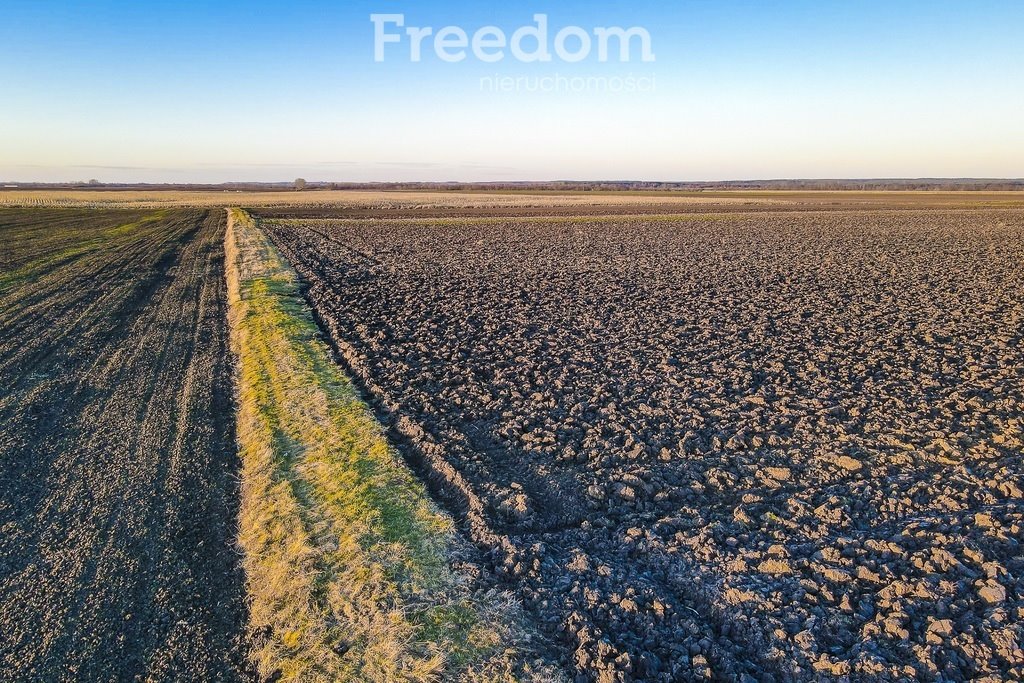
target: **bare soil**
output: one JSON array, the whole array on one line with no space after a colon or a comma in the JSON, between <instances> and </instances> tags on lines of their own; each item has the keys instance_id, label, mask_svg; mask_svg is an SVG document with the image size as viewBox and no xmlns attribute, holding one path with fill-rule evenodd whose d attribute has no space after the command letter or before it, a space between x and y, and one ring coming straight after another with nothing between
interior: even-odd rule
<instances>
[{"instance_id":1,"label":"bare soil","mask_svg":"<svg viewBox=\"0 0 1024 683\"><path fill-rule=\"evenodd\" d=\"M946 210L958 208L1024 208L1024 193L949 193L791 192L712 192L683 195L632 192L616 194L518 194L494 195L463 193L446 195L409 193L382 193L371 198L350 193L346 205L343 194L334 202L268 206L257 204L256 212L264 218L303 219L370 219L381 220L471 218L499 218L516 219L549 217L602 219L608 217L732 214L771 210L777 212L863 211L874 210L897 211Z\"/></svg>"},{"instance_id":2,"label":"bare soil","mask_svg":"<svg viewBox=\"0 0 1024 683\"><path fill-rule=\"evenodd\" d=\"M583 681L809 681L849 676L852 680L1006 680L1023 678L1024 508L1021 426L1024 409L1024 213L981 210L755 212L671 220L625 217L591 221L534 221L522 218L477 225L427 220L267 221L272 238L308 284L308 297L346 366L437 494L463 520L466 533L489 554L492 571L513 586L538 623L565 649L565 663Z\"/></svg>"},{"instance_id":3,"label":"bare soil","mask_svg":"<svg viewBox=\"0 0 1024 683\"><path fill-rule=\"evenodd\" d=\"M126 211L122 210L0 209L0 518L0 681L238 680L246 675L244 582L234 544L237 521L237 469L226 324L222 210Z\"/></svg>"}]
</instances>

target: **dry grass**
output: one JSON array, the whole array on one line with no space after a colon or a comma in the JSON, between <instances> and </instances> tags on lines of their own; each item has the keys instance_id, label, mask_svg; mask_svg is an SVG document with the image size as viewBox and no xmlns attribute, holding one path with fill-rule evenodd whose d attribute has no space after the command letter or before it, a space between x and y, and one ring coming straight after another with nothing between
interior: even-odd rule
<instances>
[{"instance_id":1,"label":"dry grass","mask_svg":"<svg viewBox=\"0 0 1024 683\"><path fill-rule=\"evenodd\" d=\"M504 594L474 592L450 566L450 560L465 551L449 517L439 511L387 442L372 415L334 362L301 298L295 276L258 227L244 212L233 210L227 236L227 261L232 347L238 358L238 434L243 464L243 493L240 536L251 604L251 624L255 639L254 657L262 675L295 681L551 680L551 672L534 672L523 664L525 640L515 604Z\"/></svg>"}]
</instances>

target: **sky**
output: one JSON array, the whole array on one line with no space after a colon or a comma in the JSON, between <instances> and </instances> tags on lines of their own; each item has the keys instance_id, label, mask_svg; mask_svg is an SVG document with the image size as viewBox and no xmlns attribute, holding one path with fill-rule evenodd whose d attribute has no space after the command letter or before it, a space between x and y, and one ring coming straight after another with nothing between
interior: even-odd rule
<instances>
[{"instance_id":1,"label":"sky","mask_svg":"<svg viewBox=\"0 0 1024 683\"><path fill-rule=\"evenodd\" d=\"M505 2L354 0L189 2L5 0L0 27L0 181L204 182L308 180L312 181L709 180L787 178L1024 177L1024 4L1020 0L839 2L726 0ZM470 46L461 62L445 61L435 50L434 37L446 25L463 30L469 42L481 27L496 26L508 39L540 13L548 16L547 62L521 62L507 45L499 62L480 61ZM613 41L608 61L599 60L595 28L617 27L647 30L653 61L642 61L638 38L631 43L631 61L622 61ZM383 44L383 61L375 61L375 15L404 15L404 25L382 24L400 42ZM408 27L434 28L422 43L421 61L412 60ZM585 56L581 31L593 48L582 61L567 61L556 54L556 34L568 27L562 50L573 58ZM441 56L460 52L445 42ZM529 37L520 46L536 53Z\"/></svg>"}]
</instances>

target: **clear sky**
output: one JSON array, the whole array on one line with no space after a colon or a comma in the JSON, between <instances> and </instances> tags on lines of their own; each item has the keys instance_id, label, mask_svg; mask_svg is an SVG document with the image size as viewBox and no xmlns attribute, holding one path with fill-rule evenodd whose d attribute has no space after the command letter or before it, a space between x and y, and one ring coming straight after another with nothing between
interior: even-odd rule
<instances>
[{"instance_id":1,"label":"clear sky","mask_svg":"<svg viewBox=\"0 0 1024 683\"><path fill-rule=\"evenodd\" d=\"M333 180L337 181L619 179L683 180L868 177L1024 177L1024 3L1019 0L779 2L717 0L506 2L354 0L192 2L5 0L0 23L0 180L218 181ZM520 63L509 54L499 63L465 60L451 64L436 57L431 37L424 41L422 62L409 60L409 39L385 46L385 61L374 61L374 13L404 13L406 26L476 29L494 24L509 36L539 13L549 14L550 40L562 27L641 27L649 30L655 61L601 62L594 53L582 62ZM542 91L542 78L562 76L561 90ZM489 86L503 77L517 82L512 92Z\"/></svg>"}]
</instances>

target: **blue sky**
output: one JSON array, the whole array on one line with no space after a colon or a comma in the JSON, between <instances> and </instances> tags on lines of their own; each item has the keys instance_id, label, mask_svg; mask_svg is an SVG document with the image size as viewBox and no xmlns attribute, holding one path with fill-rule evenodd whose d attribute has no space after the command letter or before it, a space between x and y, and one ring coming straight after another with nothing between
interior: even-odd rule
<instances>
[{"instance_id":1,"label":"blue sky","mask_svg":"<svg viewBox=\"0 0 1024 683\"><path fill-rule=\"evenodd\" d=\"M429 180L604 179L699 180L798 177L1024 177L1024 4L1016 0L971 2L656 2L416 2L165 2L6 0L0 29L0 180L209 181L246 180ZM458 26L470 33L491 24L510 34L540 12L549 15L552 37L561 27L639 26L649 31L656 62L521 63L509 57L493 65L470 58L455 65L436 58L428 38L422 63L410 62L407 43L386 46L385 62L375 63L372 13L404 13L407 26ZM598 79L581 91L538 91L541 78ZM487 89L499 77L518 82L517 91ZM642 92L624 90L629 76L651 85Z\"/></svg>"}]
</instances>

